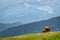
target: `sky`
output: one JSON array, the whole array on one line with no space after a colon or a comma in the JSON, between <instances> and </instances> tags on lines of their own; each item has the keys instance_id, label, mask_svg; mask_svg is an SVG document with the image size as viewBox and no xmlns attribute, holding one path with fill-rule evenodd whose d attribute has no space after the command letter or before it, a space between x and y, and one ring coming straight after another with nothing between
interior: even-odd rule
<instances>
[{"instance_id":1,"label":"sky","mask_svg":"<svg viewBox=\"0 0 60 40\"><path fill-rule=\"evenodd\" d=\"M39 21L47 20L53 17L57 17L60 16L60 0L0 0L0 23L11 23L15 22L28 23Z\"/></svg>"}]
</instances>

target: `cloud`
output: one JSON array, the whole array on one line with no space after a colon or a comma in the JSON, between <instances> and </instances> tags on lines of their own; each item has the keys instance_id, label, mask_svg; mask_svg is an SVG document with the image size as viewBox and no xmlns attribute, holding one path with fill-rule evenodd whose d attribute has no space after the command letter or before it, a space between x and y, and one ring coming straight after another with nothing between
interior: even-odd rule
<instances>
[{"instance_id":1,"label":"cloud","mask_svg":"<svg viewBox=\"0 0 60 40\"><path fill-rule=\"evenodd\" d=\"M58 10L59 9L58 7L60 6L58 6L60 4L60 1L59 0L0 0L0 20L1 20L0 22L3 21L3 22L13 22L13 21L17 21L18 19L19 21L23 22L23 23L28 22L28 21L31 22L33 21L36 20L37 22L38 20L44 20L49 18L52 17L54 15L53 13L54 13L55 10L57 11L57 14L56 14L57 15L57 14L59 15L58 12L59 10ZM44 13L41 14L41 12L47 11ZM32 20L30 20L30 17L31 17ZM53 14L53 15L49 15L49 14ZM40 17L40 15L44 17ZM45 13L47 12L48 14ZM55 10L53 8L55 8ZM29 13L28 15L27 13ZM24 17L26 18L24 19ZM26 21L24 21L25 19ZM37 12L38 12L38 15ZM52 8L52 7L54 7ZM41 10L43 10L41 11ZM29 11L27 12L27 11ZM32 13L32 12L34 12ZM29 14L31 14L29 15ZM34 14L32 15L32 14ZM46 16L46 15L48 15ZM29 16L31 16L29 17ZM9 21L9 20L11 20ZM29 20L27 21L27 20ZM47 5L47 6L46 5ZM57 8L56 8L57 7ZM58 9L57 8L58 8ZM57 10L56 9L57 9ZM27 17L26 17L27 16ZM22 19L21 19L22 18Z\"/></svg>"},{"instance_id":2,"label":"cloud","mask_svg":"<svg viewBox=\"0 0 60 40\"><path fill-rule=\"evenodd\" d=\"M25 0L25 2L30 2L30 0Z\"/></svg>"},{"instance_id":3,"label":"cloud","mask_svg":"<svg viewBox=\"0 0 60 40\"><path fill-rule=\"evenodd\" d=\"M42 0L36 0L40 2Z\"/></svg>"},{"instance_id":4,"label":"cloud","mask_svg":"<svg viewBox=\"0 0 60 40\"><path fill-rule=\"evenodd\" d=\"M40 7L37 7L37 9L45 11L48 11L48 13L53 14L53 8L52 8L49 6L44 6Z\"/></svg>"},{"instance_id":5,"label":"cloud","mask_svg":"<svg viewBox=\"0 0 60 40\"><path fill-rule=\"evenodd\" d=\"M29 4L25 3L24 4L26 7L27 8L31 7Z\"/></svg>"},{"instance_id":6,"label":"cloud","mask_svg":"<svg viewBox=\"0 0 60 40\"><path fill-rule=\"evenodd\" d=\"M31 7L37 9L48 12L50 14L54 14L53 9L53 8L49 6L45 6L37 7L30 5L26 3L23 4L27 7L25 8L27 8Z\"/></svg>"}]
</instances>

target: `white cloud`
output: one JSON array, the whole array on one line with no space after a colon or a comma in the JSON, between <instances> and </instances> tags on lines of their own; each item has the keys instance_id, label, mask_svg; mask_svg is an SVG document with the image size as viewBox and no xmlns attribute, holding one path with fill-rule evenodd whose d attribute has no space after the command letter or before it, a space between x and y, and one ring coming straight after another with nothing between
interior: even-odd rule
<instances>
[{"instance_id":1,"label":"white cloud","mask_svg":"<svg viewBox=\"0 0 60 40\"><path fill-rule=\"evenodd\" d=\"M19 14L21 15L17 15L16 17L23 17L25 15Z\"/></svg>"},{"instance_id":2,"label":"white cloud","mask_svg":"<svg viewBox=\"0 0 60 40\"><path fill-rule=\"evenodd\" d=\"M31 0L25 0L25 2L29 2Z\"/></svg>"},{"instance_id":3,"label":"white cloud","mask_svg":"<svg viewBox=\"0 0 60 40\"><path fill-rule=\"evenodd\" d=\"M36 1L40 1L42 0L38 0Z\"/></svg>"},{"instance_id":4,"label":"white cloud","mask_svg":"<svg viewBox=\"0 0 60 40\"><path fill-rule=\"evenodd\" d=\"M25 3L24 4L26 7L27 8L31 7L29 4Z\"/></svg>"},{"instance_id":5,"label":"white cloud","mask_svg":"<svg viewBox=\"0 0 60 40\"><path fill-rule=\"evenodd\" d=\"M48 6L44 6L38 7L32 6L26 3L23 4L27 7L25 8L27 8L31 7L37 9L48 12L50 14L54 14L53 9L52 7Z\"/></svg>"},{"instance_id":6,"label":"white cloud","mask_svg":"<svg viewBox=\"0 0 60 40\"><path fill-rule=\"evenodd\" d=\"M37 7L37 9L41 10L48 11L48 13L53 14L53 8L52 8L49 6L43 6L41 7Z\"/></svg>"}]
</instances>

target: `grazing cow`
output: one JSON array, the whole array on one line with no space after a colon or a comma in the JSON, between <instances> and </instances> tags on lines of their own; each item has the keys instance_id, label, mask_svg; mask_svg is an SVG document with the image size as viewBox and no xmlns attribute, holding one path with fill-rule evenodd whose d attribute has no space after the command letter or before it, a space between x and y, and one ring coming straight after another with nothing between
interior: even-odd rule
<instances>
[{"instance_id":1,"label":"grazing cow","mask_svg":"<svg viewBox=\"0 0 60 40\"><path fill-rule=\"evenodd\" d=\"M50 30L50 26L46 26L43 28L43 32L49 32Z\"/></svg>"}]
</instances>

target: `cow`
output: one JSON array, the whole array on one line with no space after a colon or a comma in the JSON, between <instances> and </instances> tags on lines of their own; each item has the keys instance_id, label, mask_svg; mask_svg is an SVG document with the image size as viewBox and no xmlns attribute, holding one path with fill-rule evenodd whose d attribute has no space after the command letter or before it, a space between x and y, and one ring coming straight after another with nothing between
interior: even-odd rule
<instances>
[{"instance_id":1,"label":"cow","mask_svg":"<svg viewBox=\"0 0 60 40\"><path fill-rule=\"evenodd\" d=\"M46 32L50 32L50 26L45 26L43 29L43 33Z\"/></svg>"}]
</instances>

